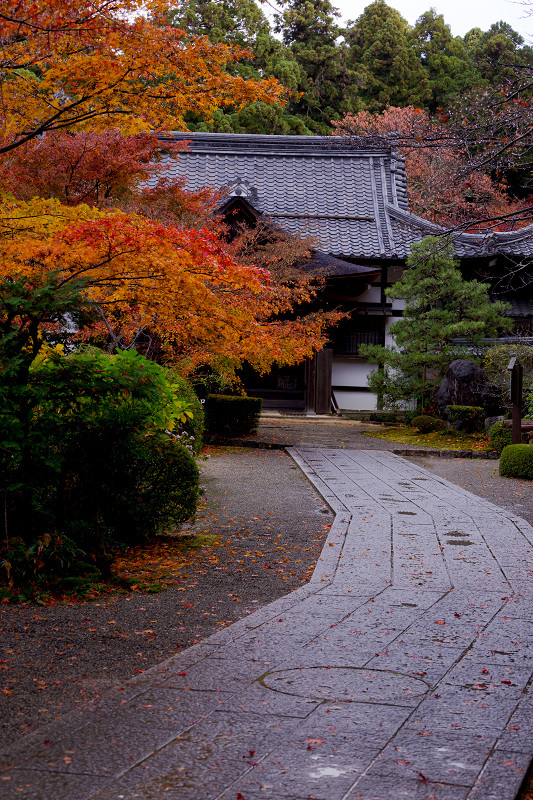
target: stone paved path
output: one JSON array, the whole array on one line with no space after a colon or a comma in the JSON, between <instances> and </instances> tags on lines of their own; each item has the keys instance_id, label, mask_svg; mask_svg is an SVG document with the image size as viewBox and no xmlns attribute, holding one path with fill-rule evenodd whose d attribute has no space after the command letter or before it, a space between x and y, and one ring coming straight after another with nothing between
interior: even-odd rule
<instances>
[{"instance_id":1,"label":"stone paved path","mask_svg":"<svg viewBox=\"0 0 533 800\"><path fill-rule=\"evenodd\" d=\"M513 800L533 754L533 697L528 693L533 672L533 529L525 521L388 452L300 447L291 454L334 509L336 519L311 583L129 682L118 703L114 697L95 715L79 712L29 736L0 761L0 798L42 800L299 800Z\"/></svg>"}]
</instances>

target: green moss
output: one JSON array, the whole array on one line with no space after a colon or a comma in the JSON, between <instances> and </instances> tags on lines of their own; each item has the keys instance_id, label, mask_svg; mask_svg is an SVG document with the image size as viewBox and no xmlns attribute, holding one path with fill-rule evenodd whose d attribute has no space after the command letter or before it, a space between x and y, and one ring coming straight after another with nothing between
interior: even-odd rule
<instances>
[{"instance_id":1,"label":"green moss","mask_svg":"<svg viewBox=\"0 0 533 800\"><path fill-rule=\"evenodd\" d=\"M499 475L506 477L518 478L528 480L533 480L533 447L523 444L507 445L502 451L499 464Z\"/></svg>"}]
</instances>

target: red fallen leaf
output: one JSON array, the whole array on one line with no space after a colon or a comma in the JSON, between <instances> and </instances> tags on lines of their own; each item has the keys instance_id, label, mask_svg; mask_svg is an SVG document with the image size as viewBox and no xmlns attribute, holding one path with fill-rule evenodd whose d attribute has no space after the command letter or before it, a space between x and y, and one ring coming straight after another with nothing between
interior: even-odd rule
<instances>
[{"instance_id":1,"label":"red fallen leaf","mask_svg":"<svg viewBox=\"0 0 533 800\"><path fill-rule=\"evenodd\" d=\"M244 796L239 792L236 795L236 800L245 800Z\"/></svg>"},{"instance_id":2,"label":"red fallen leaf","mask_svg":"<svg viewBox=\"0 0 533 800\"><path fill-rule=\"evenodd\" d=\"M503 765L508 766L514 765L515 763L514 761L510 760L509 761L505 761L504 760Z\"/></svg>"},{"instance_id":3,"label":"red fallen leaf","mask_svg":"<svg viewBox=\"0 0 533 800\"><path fill-rule=\"evenodd\" d=\"M138 669L134 671L137 673L139 673L139 674L144 672L144 670L143 670Z\"/></svg>"},{"instance_id":4,"label":"red fallen leaf","mask_svg":"<svg viewBox=\"0 0 533 800\"><path fill-rule=\"evenodd\" d=\"M439 698L442 696L439 694L435 694L434 697L438 699Z\"/></svg>"},{"instance_id":5,"label":"red fallen leaf","mask_svg":"<svg viewBox=\"0 0 533 800\"><path fill-rule=\"evenodd\" d=\"M520 730L520 726L516 726L508 725L507 728L513 730Z\"/></svg>"},{"instance_id":6,"label":"red fallen leaf","mask_svg":"<svg viewBox=\"0 0 533 800\"><path fill-rule=\"evenodd\" d=\"M485 669L483 669L481 670L482 674L489 674L489 670Z\"/></svg>"},{"instance_id":7,"label":"red fallen leaf","mask_svg":"<svg viewBox=\"0 0 533 800\"><path fill-rule=\"evenodd\" d=\"M310 738L305 740L305 742L308 742L314 744L319 744L323 743L323 740L319 738Z\"/></svg>"},{"instance_id":8,"label":"red fallen leaf","mask_svg":"<svg viewBox=\"0 0 533 800\"><path fill-rule=\"evenodd\" d=\"M446 624L445 621L446 620L437 620L436 622L435 620L435 624L442 625Z\"/></svg>"},{"instance_id":9,"label":"red fallen leaf","mask_svg":"<svg viewBox=\"0 0 533 800\"><path fill-rule=\"evenodd\" d=\"M511 685L511 681L509 680L501 680L502 685L503 684L506 684Z\"/></svg>"},{"instance_id":10,"label":"red fallen leaf","mask_svg":"<svg viewBox=\"0 0 533 800\"><path fill-rule=\"evenodd\" d=\"M179 676L186 676L187 673L186 672L182 672L177 674Z\"/></svg>"},{"instance_id":11,"label":"red fallen leaf","mask_svg":"<svg viewBox=\"0 0 533 800\"><path fill-rule=\"evenodd\" d=\"M409 765L410 763L410 761L404 760L395 760L395 764L396 763L400 765Z\"/></svg>"},{"instance_id":12,"label":"red fallen leaf","mask_svg":"<svg viewBox=\"0 0 533 800\"><path fill-rule=\"evenodd\" d=\"M423 783L429 783L429 778L428 778L421 772L417 773L420 777L420 781Z\"/></svg>"},{"instance_id":13,"label":"red fallen leaf","mask_svg":"<svg viewBox=\"0 0 533 800\"><path fill-rule=\"evenodd\" d=\"M252 757L254 756L255 752L255 750L249 750L249 756Z\"/></svg>"},{"instance_id":14,"label":"red fallen leaf","mask_svg":"<svg viewBox=\"0 0 533 800\"><path fill-rule=\"evenodd\" d=\"M462 615L457 612L455 612L454 615L454 617L460 618L461 616Z\"/></svg>"},{"instance_id":15,"label":"red fallen leaf","mask_svg":"<svg viewBox=\"0 0 533 800\"><path fill-rule=\"evenodd\" d=\"M425 731L422 731L418 732L418 735L423 736L429 736L433 735L429 732Z\"/></svg>"}]
</instances>

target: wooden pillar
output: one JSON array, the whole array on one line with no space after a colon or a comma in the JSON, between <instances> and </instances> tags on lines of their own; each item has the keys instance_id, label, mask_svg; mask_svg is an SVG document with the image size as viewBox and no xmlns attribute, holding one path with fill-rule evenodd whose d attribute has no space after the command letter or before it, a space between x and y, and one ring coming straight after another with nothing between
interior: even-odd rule
<instances>
[{"instance_id":1,"label":"wooden pillar","mask_svg":"<svg viewBox=\"0 0 533 800\"><path fill-rule=\"evenodd\" d=\"M509 366L511 374L511 390L512 412L512 444L521 444L521 428L522 400L523 366L516 363L516 359L512 359Z\"/></svg>"},{"instance_id":2,"label":"wooden pillar","mask_svg":"<svg viewBox=\"0 0 533 800\"><path fill-rule=\"evenodd\" d=\"M315 401L315 412L318 414L331 414L332 371L332 364L333 350L326 348L316 353L316 378Z\"/></svg>"},{"instance_id":3,"label":"wooden pillar","mask_svg":"<svg viewBox=\"0 0 533 800\"><path fill-rule=\"evenodd\" d=\"M315 397L316 375L316 356L307 359L305 363L305 409L307 413L315 413Z\"/></svg>"},{"instance_id":4,"label":"wooden pillar","mask_svg":"<svg viewBox=\"0 0 533 800\"><path fill-rule=\"evenodd\" d=\"M332 369L333 350L326 348L316 353L312 358L307 359L305 373L306 384L305 397L305 404L307 413L326 414L331 414Z\"/></svg>"}]
</instances>

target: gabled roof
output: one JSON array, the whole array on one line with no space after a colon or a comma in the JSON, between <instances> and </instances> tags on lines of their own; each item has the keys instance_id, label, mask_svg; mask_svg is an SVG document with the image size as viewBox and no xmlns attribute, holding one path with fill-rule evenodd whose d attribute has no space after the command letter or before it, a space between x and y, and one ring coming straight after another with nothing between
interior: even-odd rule
<instances>
[{"instance_id":1,"label":"gabled roof","mask_svg":"<svg viewBox=\"0 0 533 800\"><path fill-rule=\"evenodd\" d=\"M430 234L445 234L446 230L411 214L408 209L404 162L390 149L354 148L338 137L286 136L239 134L187 133L177 132L161 138L165 140L190 141L189 150L180 154L179 160L169 159L168 175L185 177L191 190L211 186L224 189L229 196L245 198L250 205L289 232L314 237L319 249L339 259L404 259L409 255L411 244ZM496 253L521 256L533 255L533 225L515 233L452 234L457 256L486 257Z\"/></svg>"}]
</instances>

